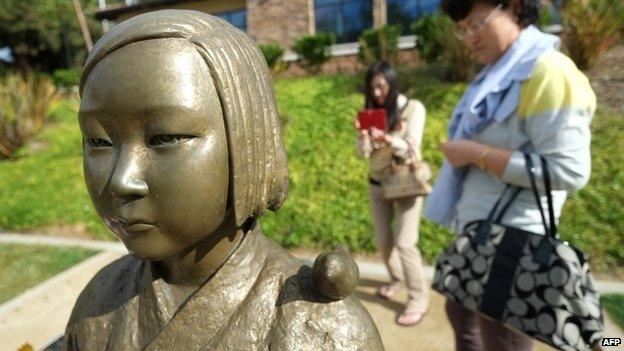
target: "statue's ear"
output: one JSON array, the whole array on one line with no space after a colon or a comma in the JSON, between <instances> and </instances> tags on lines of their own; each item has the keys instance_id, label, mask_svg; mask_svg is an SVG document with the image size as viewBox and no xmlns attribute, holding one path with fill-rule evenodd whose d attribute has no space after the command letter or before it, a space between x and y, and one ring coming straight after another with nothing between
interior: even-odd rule
<instances>
[{"instance_id":1,"label":"statue's ear","mask_svg":"<svg viewBox=\"0 0 624 351\"><path fill-rule=\"evenodd\" d=\"M351 256L346 245L339 245L334 251L330 251L320 254L315 261L313 265L313 278L315 288L323 297L334 300L341 300L351 295L355 289L359 281L359 270L357 265Z\"/></svg>"}]
</instances>

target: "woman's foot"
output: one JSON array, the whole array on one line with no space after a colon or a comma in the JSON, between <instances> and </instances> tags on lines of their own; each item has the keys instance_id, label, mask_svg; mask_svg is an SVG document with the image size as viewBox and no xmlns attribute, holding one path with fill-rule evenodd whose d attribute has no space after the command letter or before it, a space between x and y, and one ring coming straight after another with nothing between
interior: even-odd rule
<instances>
[{"instance_id":1,"label":"woman's foot","mask_svg":"<svg viewBox=\"0 0 624 351\"><path fill-rule=\"evenodd\" d=\"M427 311L424 311L405 309L402 314L398 316L397 321L396 319L397 324L404 326L412 326L418 324L423 318Z\"/></svg>"},{"instance_id":2,"label":"woman's foot","mask_svg":"<svg viewBox=\"0 0 624 351\"><path fill-rule=\"evenodd\" d=\"M378 296L385 299L389 299L395 295L398 291L401 286L401 282L393 282L386 284L379 287L377 291L377 296Z\"/></svg>"}]
</instances>

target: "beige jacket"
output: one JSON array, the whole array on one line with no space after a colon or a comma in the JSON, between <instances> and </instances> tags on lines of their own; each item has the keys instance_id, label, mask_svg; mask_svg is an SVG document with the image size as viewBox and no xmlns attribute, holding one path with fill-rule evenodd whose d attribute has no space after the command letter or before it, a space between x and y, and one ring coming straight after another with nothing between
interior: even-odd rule
<instances>
[{"instance_id":1,"label":"beige jacket","mask_svg":"<svg viewBox=\"0 0 624 351\"><path fill-rule=\"evenodd\" d=\"M399 130L395 130L390 132L393 137L391 144L373 142L368 138L358 138L356 146L358 156L370 159L370 178L377 181L381 181L390 167L393 156L401 159L405 159L409 158L409 145L411 145L414 151L419 154L423 137L426 114L426 110L424 106L420 101L413 99L408 99L403 95L399 95L397 103L397 107L401 111L400 120L406 122L406 128Z\"/></svg>"}]
</instances>

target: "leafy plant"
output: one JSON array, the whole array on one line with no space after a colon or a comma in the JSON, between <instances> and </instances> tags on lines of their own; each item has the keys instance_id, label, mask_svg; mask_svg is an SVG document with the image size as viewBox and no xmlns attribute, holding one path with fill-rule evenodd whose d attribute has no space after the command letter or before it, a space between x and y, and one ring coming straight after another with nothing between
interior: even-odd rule
<instances>
[{"instance_id":1,"label":"leafy plant","mask_svg":"<svg viewBox=\"0 0 624 351\"><path fill-rule=\"evenodd\" d=\"M373 64L375 62L382 60L396 64L398 51L398 43L401 29L400 26L394 25L389 25L374 29L366 29L358 39L358 42L360 46L358 57L364 64L369 65Z\"/></svg>"},{"instance_id":2,"label":"leafy plant","mask_svg":"<svg viewBox=\"0 0 624 351\"><path fill-rule=\"evenodd\" d=\"M602 0L592 0L588 1L576 0L567 0L562 9L564 30L563 31L563 42L571 58L581 70L586 70L594 64L595 60L617 43L621 36L624 25L624 6L620 1Z\"/></svg>"},{"instance_id":3,"label":"leafy plant","mask_svg":"<svg viewBox=\"0 0 624 351\"><path fill-rule=\"evenodd\" d=\"M305 36L295 41L295 42L292 48L300 57L302 67L312 73L318 73L324 63L328 61L331 57L330 48L335 42L335 36L331 33L318 33L314 35Z\"/></svg>"},{"instance_id":4,"label":"leafy plant","mask_svg":"<svg viewBox=\"0 0 624 351\"><path fill-rule=\"evenodd\" d=\"M443 50L441 43L437 40L439 29L436 25L436 22L438 14L421 16L417 21L412 24L411 28L416 36L416 46L422 59L428 63L437 62L437 61Z\"/></svg>"},{"instance_id":5,"label":"leafy plant","mask_svg":"<svg viewBox=\"0 0 624 351\"><path fill-rule=\"evenodd\" d=\"M539 11L539 15L537 25L538 23L539 28L543 29L553 24L557 23L557 17L553 11L554 10L550 7L546 6L542 6Z\"/></svg>"},{"instance_id":6,"label":"leafy plant","mask_svg":"<svg viewBox=\"0 0 624 351\"><path fill-rule=\"evenodd\" d=\"M25 80L20 75L14 74L6 77L0 85L0 157L7 158L11 157L16 149L23 145L25 141L39 131L43 125L48 111L57 98L57 90L49 77L29 75Z\"/></svg>"},{"instance_id":7,"label":"leafy plant","mask_svg":"<svg viewBox=\"0 0 624 351\"><path fill-rule=\"evenodd\" d=\"M81 70L76 68L71 68L67 69L58 69L53 72L53 78L54 82L57 87L67 88L71 88L79 84L81 74Z\"/></svg>"},{"instance_id":8,"label":"leafy plant","mask_svg":"<svg viewBox=\"0 0 624 351\"><path fill-rule=\"evenodd\" d=\"M266 61L268 66L274 74L279 73L283 71L288 67L287 63L283 61L284 50L279 44L275 43L270 43L266 44L260 44L259 46Z\"/></svg>"},{"instance_id":9,"label":"leafy plant","mask_svg":"<svg viewBox=\"0 0 624 351\"><path fill-rule=\"evenodd\" d=\"M458 39L455 34L455 25L451 19L447 16L439 13L425 16L412 25L412 29L415 33L417 37L417 47L422 57L425 62L439 66L441 69L443 77L452 81L466 81L472 76L476 68L476 63L469 48Z\"/></svg>"}]
</instances>

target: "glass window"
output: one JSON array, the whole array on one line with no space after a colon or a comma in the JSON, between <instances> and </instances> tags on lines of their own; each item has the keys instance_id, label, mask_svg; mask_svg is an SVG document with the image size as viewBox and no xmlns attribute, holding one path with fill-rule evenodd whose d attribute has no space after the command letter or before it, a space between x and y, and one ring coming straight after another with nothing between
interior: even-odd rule
<instances>
[{"instance_id":1,"label":"glass window","mask_svg":"<svg viewBox=\"0 0 624 351\"><path fill-rule=\"evenodd\" d=\"M435 12L438 8L441 0L387 0L387 19L389 24L400 24L402 29L402 34L411 33L411 24L421 17L421 16Z\"/></svg>"},{"instance_id":2,"label":"glass window","mask_svg":"<svg viewBox=\"0 0 624 351\"><path fill-rule=\"evenodd\" d=\"M365 29L372 27L372 0L315 0L315 4L316 32L330 32L335 34L337 43L356 42L358 38Z\"/></svg>"},{"instance_id":3,"label":"glass window","mask_svg":"<svg viewBox=\"0 0 624 351\"><path fill-rule=\"evenodd\" d=\"M232 11L215 14L215 16L219 17L227 21L234 26L244 31L247 31L247 12L245 8L241 10Z\"/></svg>"}]
</instances>

